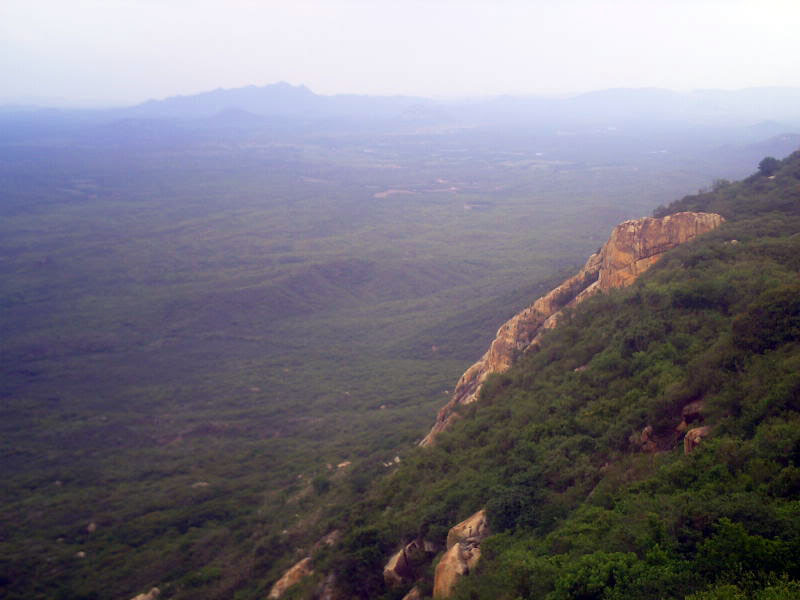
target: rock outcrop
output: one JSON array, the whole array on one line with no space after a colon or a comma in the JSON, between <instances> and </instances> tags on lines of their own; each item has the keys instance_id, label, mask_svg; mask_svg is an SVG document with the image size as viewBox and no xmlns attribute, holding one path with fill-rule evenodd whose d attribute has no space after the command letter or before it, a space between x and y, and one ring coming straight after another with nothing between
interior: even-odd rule
<instances>
[{"instance_id":1,"label":"rock outcrop","mask_svg":"<svg viewBox=\"0 0 800 600\"><path fill-rule=\"evenodd\" d=\"M436 566L433 593L433 599L446 598L450 596L459 578L473 570L479 561L481 555L480 544L490 533L485 509L484 508L450 529L447 538L447 551Z\"/></svg>"},{"instance_id":2,"label":"rock outcrop","mask_svg":"<svg viewBox=\"0 0 800 600\"><path fill-rule=\"evenodd\" d=\"M275 600L279 598L285 593L287 589L294 585L304 578L313 574L311 557L306 557L294 565L288 570L284 574L272 587L267 598Z\"/></svg>"},{"instance_id":3,"label":"rock outcrop","mask_svg":"<svg viewBox=\"0 0 800 600\"><path fill-rule=\"evenodd\" d=\"M574 306L595 293L629 285L640 275L658 261L665 252L719 226L724 220L719 214L684 212L660 218L645 218L623 222L613 230L607 243L596 253L590 256L583 268L575 275L513 317L501 326L487 352L461 376L451 399L439 412L435 423L428 435L420 442L421 447L431 445L438 434L448 428L458 417L457 408L475 401L482 385L490 374L505 372L520 354L539 344L543 332L556 326L564 308Z\"/></svg>"},{"instance_id":4,"label":"rock outcrop","mask_svg":"<svg viewBox=\"0 0 800 600\"><path fill-rule=\"evenodd\" d=\"M446 546L448 550L458 543L480 542L489 535L489 527L485 508L484 508L450 529L447 537Z\"/></svg>"},{"instance_id":5,"label":"rock outcrop","mask_svg":"<svg viewBox=\"0 0 800 600\"><path fill-rule=\"evenodd\" d=\"M454 587L458 580L472 570L480 559L480 549L477 545L456 544L446 552L436 567L433 594L433 599L447 598L451 595Z\"/></svg>"},{"instance_id":6,"label":"rock outcrop","mask_svg":"<svg viewBox=\"0 0 800 600\"><path fill-rule=\"evenodd\" d=\"M414 540L403 547L390 557L383 571L384 580L388 586L394 587L403 585L416 579L418 569L427 563L430 558L436 554L437 549L435 545L423 540Z\"/></svg>"},{"instance_id":7,"label":"rock outcrop","mask_svg":"<svg viewBox=\"0 0 800 600\"><path fill-rule=\"evenodd\" d=\"M684 438L684 453L687 455L693 451L710 432L710 426L703 426L691 429L687 432Z\"/></svg>"},{"instance_id":8,"label":"rock outcrop","mask_svg":"<svg viewBox=\"0 0 800 600\"><path fill-rule=\"evenodd\" d=\"M651 425L647 425L638 437L638 441L641 449L644 452L653 453L658 450L658 446L654 437L654 429Z\"/></svg>"}]
</instances>

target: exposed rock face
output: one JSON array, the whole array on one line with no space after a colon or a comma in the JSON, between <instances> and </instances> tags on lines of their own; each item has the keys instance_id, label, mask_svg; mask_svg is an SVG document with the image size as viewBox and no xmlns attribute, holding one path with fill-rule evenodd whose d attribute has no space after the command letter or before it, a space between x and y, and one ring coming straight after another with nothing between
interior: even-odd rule
<instances>
[{"instance_id":1,"label":"exposed rock face","mask_svg":"<svg viewBox=\"0 0 800 600\"><path fill-rule=\"evenodd\" d=\"M702 440L710 434L710 426L704 426L691 429L687 432L684 438L684 453L688 455L690 453L700 444Z\"/></svg>"},{"instance_id":2,"label":"exposed rock face","mask_svg":"<svg viewBox=\"0 0 800 600\"><path fill-rule=\"evenodd\" d=\"M478 546L458 543L449 549L442 558L436 567L433 594L433 599L447 598L451 595L455 585L462 576L468 574L476 565L480 558L480 550Z\"/></svg>"},{"instance_id":3,"label":"exposed rock face","mask_svg":"<svg viewBox=\"0 0 800 600\"><path fill-rule=\"evenodd\" d=\"M448 533L446 545L449 551L456 543L467 543L471 542L480 543L483 539L489 535L489 527L485 509L484 508L450 529Z\"/></svg>"},{"instance_id":4,"label":"exposed rock face","mask_svg":"<svg viewBox=\"0 0 800 600\"><path fill-rule=\"evenodd\" d=\"M428 561L436 552L436 546L423 540L414 540L402 548L391 557L384 568L383 574L384 580L388 586L399 586L414 580L417 576L417 569Z\"/></svg>"},{"instance_id":5,"label":"exposed rock face","mask_svg":"<svg viewBox=\"0 0 800 600\"><path fill-rule=\"evenodd\" d=\"M718 227L724 220L719 214L683 212L661 218L645 218L623 222L613 230L607 243L596 253L590 256L583 268L575 275L513 317L501 326L487 352L461 376L450 402L439 411L436 421L428 435L420 442L421 447L431 445L439 433L448 428L458 417L456 408L476 401L481 387L489 375L506 371L520 354L539 343L542 332L556 326L563 309L577 304L595 293L629 285L661 258L664 252Z\"/></svg>"},{"instance_id":6,"label":"exposed rock face","mask_svg":"<svg viewBox=\"0 0 800 600\"><path fill-rule=\"evenodd\" d=\"M313 574L311 557L306 557L287 570L281 578L273 585L268 596L269 599L278 599L285 593L288 588L294 585L307 576Z\"/></svg>"},{"instance_id":7,"label":"exposed rock face","mask_svg":"<svg viewBox=\"0 0 800 600\"><path fill-rule=\"evenodd\" d=\"M437 566L435 572L433 598L446 598L450 596L455 585L459 578L473 570L481 557L480 546L481 541L490 534L486 513L484 508L450 529L447 538L447 550Z\"/></svg>"}]
</instances>

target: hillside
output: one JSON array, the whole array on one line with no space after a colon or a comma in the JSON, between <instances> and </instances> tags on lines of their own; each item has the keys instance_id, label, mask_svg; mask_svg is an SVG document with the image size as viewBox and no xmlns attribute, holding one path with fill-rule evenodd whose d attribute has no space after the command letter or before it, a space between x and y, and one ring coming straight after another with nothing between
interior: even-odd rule
<instances>
[{"instance_id":1,"label":"hillside","mask_svg":"<svg viewBox=\"0 0 800 600\"><path fill-rule=\"evenodd\" d=\"M430 130L409 120L367 128L336 118L323 128L303 119L275 118L238 107L195 119L96 113L4 113L0 151L0 250L0 333L4 342L0 370L0 463L5 477L0 503L0 597L128 599L157 585L166 599L261 599L288 567L312 553L315 575L308 584L313 590L323 573L345 573L338 588L374 596L386 593L380 571L391 553L423 529L441 542L450 526L488 502L480 472L454 502L446 491L456 481L442 476L431 487L417 476L416 446L465 369L486 349L498 325L576 271L616 225L718 177L742 177L765 153L776 154L792 140L734 124L722 128L694 125L608 128L604 118L569 130L556 123ZM407 498L391 496L391 509L383 515L385 486L407 480ZM357 535L323 552L317 544L334 531ZM362 572L373 558L379 569Z\"/></svg>"},{"instance_id":2,"label":"hillside","mask_svg":"<svg viewBox=\"0 0 800 600\"><path fill-rule=\"evenodd\" d=\"M615 227L606 243L588 259L580 271L515 315L500 327L487 352L460 377L450 401L439 412L433 427L419 445L426 446L433 444L438 433L447 429L460 415L460 408L476 401L490 375L504 373L524 354L538 349L544 334L559 324L566 310L573 308L594 295L629 285L663 257L664 253L720 226L724 221L720 214L703 212L682 212L658 218L647 218L625 221Z\"/></svg>"},{"instance_id":3,"label":"hillside","mask_svg":"<svg viewBox=\"0 0 800 600\"><path fill-rule=\"evenodd\" d=\"M421 598L432 595L435 571L450 528L485 506L490 532L453 590L453 598L524 598L569 599L657 598L796 598L800 589L800 327L800 152L738 183L719 182L711 192L689 196L657 211L661 215L690 210L718 211L727 221L723 226L673 250L628 288L594 296L573 310L508 372L490 377L477 400L463 410L463 418L438 437L435 446L418 450L362 497L351 496L352 506L328 511L329 529L346 532L340 545L312 552L316 573L292 590L299 597L332 588L324 574L332 573L341 597L401 598L413 585ZM400 578L384 580L383 568L391 554L411 541L432 550L410 562Z\"/></svg>"},{"instance_id":4,"label":"hillside","mask_svg":"<svg viewBox=\"0 0 800 600\"><path fill-rule=\"evenodd\" d=\"M738 151L702 162L695 153L654 158L645 152L655 142L643 138L633 153L597 146L591 159L564 148L550 157L546 139L485 132L403 135L347 129L340 135L319 134L267 119L259 126L241 113L241 129L220 123L135 119L105 123L64 120L60 128L29 114L33 130L3 128L0 150L0 338L0 464L5 478L0 499L0 597L126 599L158 585L168 598L262 599L298 548L314 542L326 506L363 490L396 455L404 458L446 397L445 392L492 337L496 324L554 285L599 243L613 224L717 177L743 172Z\"/></svg>"}]
</instances>

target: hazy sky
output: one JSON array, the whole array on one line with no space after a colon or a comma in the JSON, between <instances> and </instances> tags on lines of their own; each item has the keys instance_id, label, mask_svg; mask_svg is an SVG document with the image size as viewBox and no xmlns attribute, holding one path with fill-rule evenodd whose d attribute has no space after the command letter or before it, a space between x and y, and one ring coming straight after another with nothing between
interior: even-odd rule
<instances>
[{"instance_id":1,"label":"hazy sky","mask_svg":"<svg viewBox=\"0 0 800 600\"><path fill-rule=\"evenodd\" d=\"M0 101L36 97L107 103L128 103L218 88L285 81L305 84L318 93L413 94L431 96L455 96L512 93L571 93L612 87L733 88L770 85L800 86L800 0L425 0L0 0Z\"/></svg>"}]
</instances>

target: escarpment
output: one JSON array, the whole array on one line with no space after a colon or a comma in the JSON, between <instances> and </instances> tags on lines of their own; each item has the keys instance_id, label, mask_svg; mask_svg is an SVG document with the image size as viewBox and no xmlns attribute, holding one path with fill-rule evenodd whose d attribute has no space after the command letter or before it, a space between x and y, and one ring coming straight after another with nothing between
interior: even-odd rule
<instances>
[{"instance_id":1,"label":"escarpment","mask_svg":"<svg viewBox=\"0 0 800 600\"><path fill-rule=\"evenodd\" d=\"M665 252L721 225L724 220L721 215L710 213L682 212L661 218L646 218L626 221L615 227L605 245L597 252L591 255L579 272L517 314L501 326L487 352L460 377L451 399L438 413L435 424L419 445L426 446L433 444L437 435L449 427L458 417L457 408L475 401L483 384L490 374L503 372L510 368L517 356L540 343L543 332L556 326L564 308L574 306L595 293L629 285L660 259Z\"/></svg>"}]
</instances>

